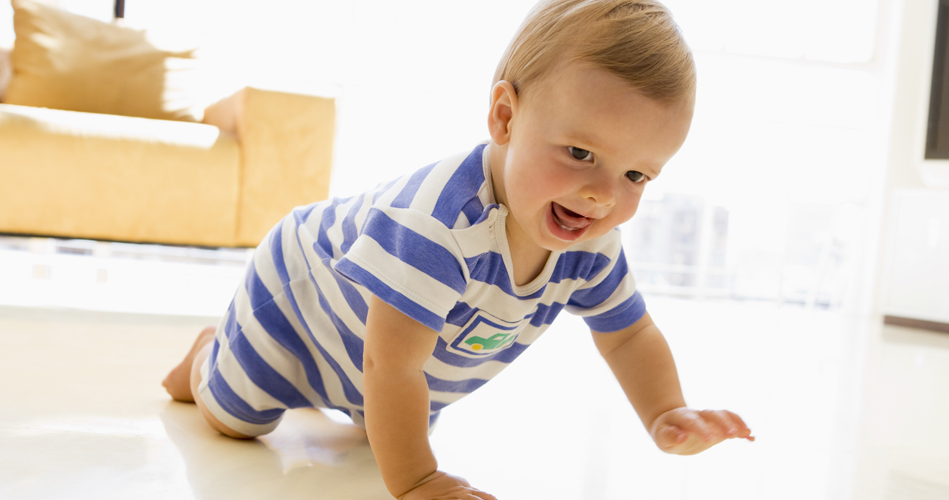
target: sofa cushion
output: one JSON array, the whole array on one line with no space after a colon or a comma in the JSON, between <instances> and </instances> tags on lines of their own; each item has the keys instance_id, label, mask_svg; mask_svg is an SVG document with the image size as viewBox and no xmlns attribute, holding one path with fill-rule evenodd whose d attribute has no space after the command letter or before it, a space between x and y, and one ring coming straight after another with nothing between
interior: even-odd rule
<instances>
[{"instance_id":1,"label":"sofa cushion","mask_svg":"<svg viewBox=\"0 0 949 500\"><path fill-rule=\"evenodd\" d=\"M38 234L63 237L213 246L235 246L240 178L240 154L237 140L208 125L0 104L0 233Z\"/></svg>"},{"instance_id":2,"label":"sofa cushion","mask_svg":"<svg viewBox=\"0 0 949 500\"><path fill-rule=\"evenodd\" d=\"M13 73L4 102L10 104L149 118L192 121L200 121L201 115L192 92L197 78L194 50L177 50L157 46L146 32L81 16L30 0L12 0L16 40L12 52Z\"/></svg>"},{"instance_id":3,"label":"sofa cushion","mask_svg":"<svg viewBox=\"0 0 949 500\"><path fill-rule=\"evenodd\" d=\"M0 47L0 102L3 102L5 92L12 74L12 65L10 59L10 50L2 47Z\"/></svg>"}]
</instances>

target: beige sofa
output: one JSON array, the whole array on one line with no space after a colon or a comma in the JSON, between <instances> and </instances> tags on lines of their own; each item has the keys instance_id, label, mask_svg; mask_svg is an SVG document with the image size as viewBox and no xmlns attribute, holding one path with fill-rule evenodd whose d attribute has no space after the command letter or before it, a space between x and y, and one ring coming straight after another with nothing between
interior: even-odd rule
<instances>
[{"instance_id":1,"label":"beige sofa","mask_svg":"<svg viewBox=\"0 0 949 500\"><path fill-rule=\"evenodd\" d=\"M295 206L324 199L328 192L334 136L335 106L333 99L247 88L208 109L204 120L220 123L221 127L206 124L89 113L0 104L0 233L9 233L95 239L210 246L255 246L272 226Z\"/></svg>"},{"instance_id":2,"label":"beige sofa","mask_svg":"<svg viewBox=\"0 0 949 500\"><path fill-rule=\"evenodd\" d=\"M147 32L72 14L35 0L12 0L16 40L12 51L0 49L0 152L0 233L207 246L255 246L278 220L294 207L327 197L333 153L335 100L248 87L206 108L193 99L194 50L172 49L155 43Z\"/></svg>"}]
</instances>

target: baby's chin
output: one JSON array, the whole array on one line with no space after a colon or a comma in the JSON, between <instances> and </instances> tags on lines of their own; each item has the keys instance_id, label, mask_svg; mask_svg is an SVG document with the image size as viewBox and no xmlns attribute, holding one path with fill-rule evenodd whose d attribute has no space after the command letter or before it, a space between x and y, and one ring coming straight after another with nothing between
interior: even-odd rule
<instances>
[{"instance_id":1,"label":"baby's chin","mask_svg":"<svg viewBox=\"0 0 949 500\"><path fill-rule=\"evenodd\" d=\"M539 246L549 251L565 251L577 245L600 237L609 232L609 228L605 230L595 227L598 224L593 224L594 227L590 227L584 234L577 238L572 240L566 240L558 238L548 232L545 235L544 241L538 242Z\"/></svg>"}]
</instances>

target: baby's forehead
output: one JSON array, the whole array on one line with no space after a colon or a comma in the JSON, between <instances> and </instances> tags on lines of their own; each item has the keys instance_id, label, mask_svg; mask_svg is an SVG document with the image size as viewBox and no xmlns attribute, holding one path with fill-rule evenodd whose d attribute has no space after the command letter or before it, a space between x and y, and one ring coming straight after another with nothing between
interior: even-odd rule
<instances>
[{"instance_id":1,"label":"baby's forehead","mask_svg":"<svg viewBox=\"0 0 949 500\"><path fill-rule=\"evenodd\" d=\"M691 99L684 98L668 102L650 97L626 80L607 69L586 61L567 61L555 68L534 86L528 88L521 103L528 129L537 133L528 135L551 143L564 144L600 153L602 157L647 159L650 164L662 165L680 148L691 125L693 110Z\"/></svg>"},{"instance_id":2,"label":"baby's forehead","mask_svg":"<svg viewBox=\"0 0 949 500\"><path fill-rule=\"evenodd\" d=\"M675 97L659 98L651 95L611 69L581 58L564 57L530 85L517 91L524 106L552 106L555 99L566 100L572 103L590 106L610 108L614 102L631 96L643 98L676 114L685 114L690 116L694 113L695 98L694 94L686 94Z\"/></svg>"},{"instance_id":3,"label":"baby's forehead","mask_svg":"<svg viewBox=\"0 0 949 500\"><path fill-rule=\"evenodd\" d=\"M607 105L612 99L631 94L644 95L641 91L609 70L592 62L579 59L566 59L554 65L539 78L528 86L518 90L519 96L528 106L537 103L541 105L550 105L552 99L569 97L573 100L582 100L588 103L596 101Z\"/></svg>"}]
</instances>

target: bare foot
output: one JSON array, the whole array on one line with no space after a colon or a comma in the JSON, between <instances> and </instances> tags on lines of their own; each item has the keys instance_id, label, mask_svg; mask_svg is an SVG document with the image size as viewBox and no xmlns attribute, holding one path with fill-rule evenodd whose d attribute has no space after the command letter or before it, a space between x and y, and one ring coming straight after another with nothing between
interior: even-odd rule
<instances>
[{"instance_id":1,"label":"bare foot","mask_svg":"<svg viewBox=\"0 0 949 500\"><path fill-rule=\"evenodd\" d=\"M162 383L171 397L175 400L185 402L194 402L190 384L193 361L196 355L204 346L213 341L216 328L216 326L208 326L200 332L193 345L181 363L171 370Z\"/></svg>"}]
</instances>

